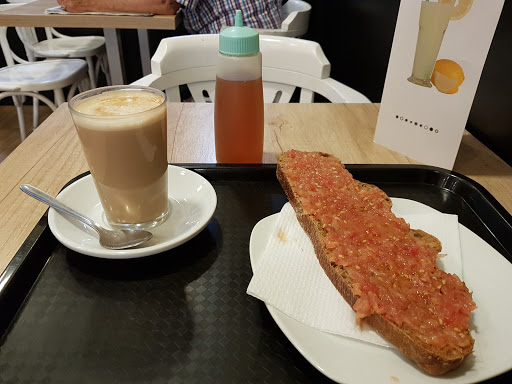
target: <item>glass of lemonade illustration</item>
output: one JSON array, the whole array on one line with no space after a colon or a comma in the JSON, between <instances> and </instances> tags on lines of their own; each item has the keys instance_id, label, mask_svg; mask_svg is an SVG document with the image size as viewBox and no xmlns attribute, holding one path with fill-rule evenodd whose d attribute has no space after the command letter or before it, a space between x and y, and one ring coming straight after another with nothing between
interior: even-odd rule
<instances>
[{"instance_id":1,"label":"glass of lemonade illustration","mask_svg":"<svg viewBox=\"0 0 512 384\"><path fill-rule=\"evenodd\" d=\"M422 1L419 22L419 29L413 67L412 74L408 79L412 83L427 87L432 87L430 79L440 48L444 35L449 23L453 7L451 2L445 3Z\"/></svg>"}]
</instances>

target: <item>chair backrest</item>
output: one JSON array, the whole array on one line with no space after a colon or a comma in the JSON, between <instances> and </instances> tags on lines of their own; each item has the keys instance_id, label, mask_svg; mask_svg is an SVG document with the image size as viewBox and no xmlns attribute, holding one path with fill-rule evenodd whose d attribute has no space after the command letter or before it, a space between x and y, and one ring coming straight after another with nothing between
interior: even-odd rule
<instances>
[{"instance_id":1,"label":"chair backrest","mask_svg":"<svg viewBox=\"0 0 512 384\"><path fill-rule=\"evenodd\" d=\"M29 61L35 61L34 47L39 41L35 27L15 27L17 33L19 38L22 42L25 48L26 53Z\"/></svg>"},{"instance_id":2,"label":"chair backrest","mask_svg":"<svg viewBox=\"0 0 512 384\"><path fill-rule=\"evenodd\" d=\"M27 63L28 61L21 58L12 50L7 37L7 27L0 27L0 43L1 47L7 66L12 66L18 63Z\"/></svg>"},{"instance_id":3,"label":"chair backrest","mask_svg":"<svg viewBox=\"0 0 512 384\"><path fill-rule=\"evenodd\" d=\"M17 33L21 41L25 44L33 45L39 42L38 35L37 37L36 29L32 27L15 27Z\"/></svg>"},{"instance_id":4,"label":"chair backrest","mask_svg":"<svg viewBox=\"0 0 512 384\"><path fill-rule=\"evenodd\" d=\"M306 34L309 26L309 21L311 9L311 5L301 0L288 0L288 2L284 4L281 10L282 23L280 29L256 29L262 35L285 36L290 37L301 37Z\"/></svg>"},{"instance_id":5,"label":"chair backrest","mask_svg":"<svg viewBox=\"0 0 512 384\"><path fill-rule=\"evenodd\" d=\"M370 102L364 95L330 78L330 64L318 43L310 41L278 36L260 36L260 48L263 59L262 75L264 90L264 99L266 103L278 102L283 103L289 102L296 88L300 88L300 102L312 102L315 92L332 102ZM170 101L181 101L179 89L179 85L187 85L195 102L213 101L215 97L216 66L218 51L218 34L169 37L162 40L151 61L152 73L135 82L135 84L147 85L166 91Z\"/></svg>"}]
</instances>

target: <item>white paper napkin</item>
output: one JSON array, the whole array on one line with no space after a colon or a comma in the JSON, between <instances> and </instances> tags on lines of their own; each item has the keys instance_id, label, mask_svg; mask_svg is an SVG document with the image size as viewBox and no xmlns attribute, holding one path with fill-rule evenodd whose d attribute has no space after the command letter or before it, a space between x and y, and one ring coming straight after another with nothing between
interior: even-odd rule
<instances>
[{"instance_id":1,"label":"white paper napkin","mask_svg":"<svg viewBox=\"0 0 512 384\"><path fill-rule=\"evenodd\" d=\"M256 265L253 265L254 275L246 292L274 307L294 319L319 330L385 346L391 346L368 326L362 330L356 323L355 313L341 296L324 273L315 256L312 244L297 220L293 208L287 203L279 214L276 224L263 255ZM462 268L457 216L435 213L401 216L411 224L411 228L420 228L440 239L443 245L443 251L449 255L442 259L444 270L461 276Z\"/></svg>"},{"instance_id":2,"label":"white paper napkin","mask_svg":"<svg viewBox=\"0 0 512 384\"><path fill-rule=\"evenodd\" d=\"M74 15L72 14L79 15L89 14L100 15L124 16L153 16L153 14L149 13L140 13L118 12L68 12L61 7L63 6L54 6L56 7L52 7L45 10L45 14L69 14Z\"/></svg>"}]
</instances>

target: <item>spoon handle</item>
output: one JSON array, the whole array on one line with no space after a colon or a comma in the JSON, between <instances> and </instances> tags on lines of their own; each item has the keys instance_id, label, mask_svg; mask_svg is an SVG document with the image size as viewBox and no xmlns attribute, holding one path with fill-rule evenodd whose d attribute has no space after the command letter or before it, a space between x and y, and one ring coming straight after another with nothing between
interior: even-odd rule
<instances>
[{"instance_id":1,"label":"spoon handle","mask_svg":"<svg viewBox=\"0 0 512 384\"><path fill-rule=\"evenodd\" d=\"M20 185L20 189L32 197L40 201L61 212L69 215L89 226L98 232L97 225L90 219L79 213L73 209L66 205L61 202L52 196L33 186L28 184Z\"/></svg>"}]
</instances>

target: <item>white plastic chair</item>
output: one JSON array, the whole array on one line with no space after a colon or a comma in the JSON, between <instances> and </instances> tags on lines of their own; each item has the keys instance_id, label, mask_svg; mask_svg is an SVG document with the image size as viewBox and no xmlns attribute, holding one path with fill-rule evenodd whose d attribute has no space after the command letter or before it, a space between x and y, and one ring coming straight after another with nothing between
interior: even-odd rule
<instances>
[{"instance_id":1,"label":"white plastic chair","mask_svg":"<svg viewBox=\"0 0 512 384\"><path fill-rule=\"evenodd\" d=\"M23 43L29 61L36 61L36 58L84 58L87 62L91 87L96 88L100 69L104 72L106 78L107 84L111 83L108 65L108 61L106 56L105 39L103 36L83 36L73 37L65 35L50 27L45 28L46 40L39 41L35 28L25 27L17 27L16 30L20 39ZM33 99L33 128L37 127L39 118L38 115L38 99ZM29 3L36 0L6 0L10 3L5 6L12 7L23 5L23 3Z\"/></svg>"},{"instance_id":2,"label":"white plastic chair","mask_svg":"<svg viewBox=\"0 0 512 384\"><path fill-rule=\"evenodd\" d=\"M288 103L297 87L300 88L300 103L312 103L316 92L332 102L341 103L369 103L369 99L353 89L329 77L330 73L330 64L318 43L310 41L286 37L262 35L259 40L263 59L262 77L265 103ZM179 86L186 84L195 102L214 101L215 95L216 63L218 52L218 34L169 37L162 40L151 61L152 73L138 80L134 84L150 86L166 91L170 101L181 102Z\"/></svg>"},{"instance_id":3,"label":"white plastic chair","mask_svg":"<svg viewBox=\"0 0 512 384\"><path fill-rule=\"evenodd\" d=\"M26 137L25 124L22 108L24 98L28 96L43 102L53 110L65 101L63 88L70 86L67 99L72 97L80 83L85 80L85 84L88 85L87 64L83 59L60 59L31 62L22 59L12 51L7 38L7 27L0 27L0 43L7 66L0 69L0 100L11 96L17 111L21 138L22 142ZM53 101L38 92L53 91L55 100Z\"/></svg>"},{"instance_id":4,"label":"white plastic chair","mask_svg":"<svg viewBox=\"0 0 512 384\"><path fill-rule=\"evenodd\" d=\"M105 38L102 36L84 36L74 37L63 34L50 27L45 27L46 40L39 42L35 28L21 28L16 28L20 38L24 44L26 49L29 61L35 61L35 57L52 58L84 58L87 62L89 70L89 78L92 89L97 87L97 80L100 68L104 73L108 84L111 84L105 45ZM35 1L37 0L6 0L14 6ZM97 59L95 64L93 60L95 56Z\"/></svg>"},{"instance_id":5,"label":"white plastic chair","mask_svg":"<svg viewBox=\"0 0 512 384\"><path fill-rule=\"evenodd\" d=\"M53 28L45 28L47 40L39 41L35 28L29 27L16 27L17 33L24 46L28 58L31 62L36 61L36 58L83 58L87 61L89 80L92 89L97 87L97 79L101 68L107 78L107 84L111 84L106 53L105 40L104 36L83 36L73 37L61 34ZM33 99L33 128L36 128L38 124L38 99Z\"/></svg>"},{"instance_id":6,"label":"white plastic chair","mask_svg":"<svg viewBox=\"0 0 512 384\"><path fill-rule=\"evenodd\" d=\"M52 28L45 28L46 40L39 41L35 28L31 27L16 27L19 38L23 42L29 61L35 61L36 58L82 58L86 60L88 65L89 80L92 88L97 87L97 80L100 69L104 72L107 79L107 83L110 83L110 78L106 56L105 38L102 36L68 36L61 33Z\"/></svg>"},{"instance_id":7,"label":"white plastic chair","mask_svg":"<svg viewBox=\"0 0 512 384\"><path fill-rule=\"evenodd\" d=\"M281 13L282 20L281 28L277 29L258 29L259 35L272 35L276 36L299 37L304 36L308 30L310 14L312 8L310 4L301 0L289 0L282 6Z\"/></svg>"}]
</instances>

